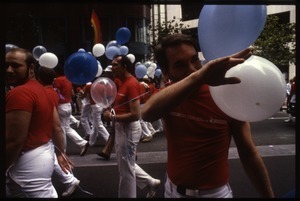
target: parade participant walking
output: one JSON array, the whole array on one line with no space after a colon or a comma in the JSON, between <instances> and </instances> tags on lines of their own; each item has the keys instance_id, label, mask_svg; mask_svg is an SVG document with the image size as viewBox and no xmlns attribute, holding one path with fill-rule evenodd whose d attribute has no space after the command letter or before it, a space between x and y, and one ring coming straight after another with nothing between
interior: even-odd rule
<instances>
[{"instance_id":1,"label":"parade participant walking","mask_svg":"<svg viewBox=\"0 0 300 201\"><path fill-rule=\"evenodd\" d=\"M59 95L52 85L55 78L55 73L53 69L44 67L41 66L38 70L38 80L45 88L49 97L52 101L57 109L58 109L59 101ZM55 155L54 168L54 173L62 183L66 186L66 190L62 193L62 196L65 197L70 196L76 189L79 185L80 181L74 176L72 172L70 172L64 173L58 163L57 158ZM54 146L52 142L52 147L54 152Z\"/></svg>"},{"instance_id":2,"label":"parade participant walking","mask_svg":"<svg viewBox=\"0 0 300 201\"><path fill-rule=\"evenodd\" d=\"M93 132L89 133L87 133L89 136L89 143L92 147L95 144L98 137L99 135L104 141L104 143L106 143L108 139L109 135L109 133L104 126L102 121L101 117L103 110L103 108L101 107L94 101L90 92L91 90L92 83L88 83L83 89L82 99L87 98L89 101L91 112L91 119L93 127ZM89 127L88 121L86 117L82 122L82 124L86 130L88 130L87 127ZM85 113L84 111L81 113Z\"/></svg>"},{"instance_id":3,"label":"parade participant walking","mask_svg":"<svg viewBox=\"0 0 300 201\"><path fill-rule=\"evenodd\" d=\"M82 156L86 154L89 145L88 141L87 141L80 136L70 125L70 117L72 113L71 101L71 97L73 93L73 88L72 84L63 73L63 68L64 67L60 66L55 67L55 68L57 75L57 76L54 80L53 86L58 92L60 96L59 103L58 111L65 139L65 143L67 143L67 136L77 145L79 146L81 150L80 152L80 156ZM67 147L66 144L65 147Z\"/></svg>"},{"instance_id":4,"label":"parade participant walking","mask_svg":"<svg viewBox=\"0 0 300 201\"><path fill-rule=\"evenodd\" d=\"M16 48L6 53L5 61L6 63L6 85L15 87L6 94L6 161L6 197L13 197L40 198L58 198L57 193L51 181L54 165L54 153L51 147L51 138L55 147L55 152L59 165L65 173L71 170L73 164L62 151L64 148L64 138L60 127L58 114L53 102L49 99L45 88L36 80L35 69L36 62L32 54L27 50L20 48Z\"/></svg>"},{"instance_id":5,"label":"parade participant walking","mask_svg":"<svg viewBox=\"0 0 300 201\"><path fill-rule=\"evenodd\" d=\"M118 198L136 198L137 196L136 188L137 186L141 189L147 187L148 189L147 197L154 197L156 190L160 183L161 180L155 179L148 174L136 164L136 156L137 146L141 136L141 126L139 121L140 115L140 100L139 102L140 90L139 83L135 77L132 74L134 68L133 65L128 57L124 55L117 55L113 58L112 65L112 70L114 77L119 79L121 81L121 85L118 84L116 98L114 102L114 106L115 114L110 112L110 110L107 110L103 113L104 119L113 121L115 125L115 149L119 173L119 183Z\"/></svg>"},{"instance_id":6,"label":"parade participant walking","mask_svg":"<svg viewBox=\"0 0 300 201\"><path fill-rule=\"evenodd\" d=\"M250 127L249 123L236 120L228 116L219 109L214 102L209 92L209 85L214 86L240 83L239 79L235 77L225 77L226 71L238 64L242 63L252 55L249 48L239 52L231 56L215 59L202 66L198 56L196 43L189 36L182 34L175 34L165 37L157 47L155 52L155 56L157 63L161 68L165 78L170 80L171 84L150 97L150 98L144 105L142 113L142 118L147 121L153 121L162 117L164 122L167 141L167 179L165 185L165 198L182 198L200 197L213 198L232 198L232 192L229 184L228 161L228 154L232 136L235 143L242 163L245 171L255 187L262 197L274 197L268 172L260 155L252 139Z\"/></svg>"}]
</instances>

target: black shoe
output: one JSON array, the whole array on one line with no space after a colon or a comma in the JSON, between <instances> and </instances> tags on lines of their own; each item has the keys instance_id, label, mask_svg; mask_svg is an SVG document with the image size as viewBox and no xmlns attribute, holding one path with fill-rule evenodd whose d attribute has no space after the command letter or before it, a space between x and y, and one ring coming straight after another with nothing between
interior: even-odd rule
<instances>
[{"instance_id":1,"label":"black shoe","mask_svg":"<svg viewBox=\"0 0 300 201\"><path fill-rule=\"evenodd\" d=\"M95 153L97 154L97 155L105 159L105 160L109 160L110 156L102 152Z\"/></svg>"},{"instance_id":2,"label":"black shoe","mask_svg":"<svg viewBox=\"0 0 300 201\"><path fill-rule=\"evenodd\" d=\"M86 153L88 149L89 145L88 141L81 149L80 156L84 156Z\"/></svg>"}]
</instances>

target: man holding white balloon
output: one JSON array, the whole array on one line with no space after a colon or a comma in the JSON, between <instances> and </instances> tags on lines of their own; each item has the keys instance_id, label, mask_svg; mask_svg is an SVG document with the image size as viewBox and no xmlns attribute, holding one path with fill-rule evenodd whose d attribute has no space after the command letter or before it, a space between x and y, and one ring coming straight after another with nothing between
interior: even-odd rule
<instances>
[{"instance_id":1,"label":"man holding white balloon","mask_svg":"<svg viewBox=\"0 0 300 201\"><path fill-rule=\"evenodd\" d=\"M228 156L231 138L233 138L237 147L240 159L246 173L253 184L262 197L274 197L268 173L263 161L256 148L251 136L251 132L249 123L235 119L227 115L216 105L211 96L209 90L209 86L215 86L239 83L241 80L236 77L224 77L227 71L238 64L242 63L251 56L250 49L246 49L230 56L216 59L209 62L202 66L198 57L197 46L191 37L183 34L175 34L165 37L157 47L155 54L158 66L160 66L165 79L169 79L171 83L152 96L144 105L142 113L142 118L146 121L154 121L160 118L163 119L168 148L167 177L164 196L167 198L190 198L195 197L204 198L232 198L233 196L229 183Z\"/></svg>"}]
</instances>

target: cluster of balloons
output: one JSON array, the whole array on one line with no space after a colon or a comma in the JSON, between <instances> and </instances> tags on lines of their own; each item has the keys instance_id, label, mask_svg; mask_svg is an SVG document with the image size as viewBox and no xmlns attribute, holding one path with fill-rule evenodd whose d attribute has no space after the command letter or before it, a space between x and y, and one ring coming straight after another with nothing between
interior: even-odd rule
<instances>
[{"instance_id":1,"label":"cluster of balloons","mask_svg":"<svg viewBox=\"0 0 300 201\"><path fill-rule=\"evenodd\" d=\"M125 43L129 41L131 34L128 28L124 27L120 27L116 33L116 40L111 41L105 46L100 43L95 44L92 49L92 53L90 52L86 52L82 47L75 53L68 57L65 63L64 69L66 77L73 83L81 85L92 81L95 77L99 77L102 73L103 69L100 62L95 58L105 55L108 59L112 60L116 54L121 55L126 55L133 64L135 60L135 56L132 54L128 54L129 50L127 46L123 45Z\"/></svg>"},{"instance_id":2,"label":"cluster of balloons","mask_svg":"<svg viewBox=\"0 0 300 201\"><path fill-rule=\"evenodd\" d=\"M38 45L34 47L32 51L33 56L39 63L39 65L45 67L50 68L54 68L56 67L58 63L58 59L56 55L54 53L48 52L47 53L47 49L44 46Z\"/></svg>"},{"instance_id":3,"label":"cluster of balloons","mask_svg":"<svg viewBox=\"0 0 300 201\"><path fill-rule=\"evenodd\" d=\"M158 67L157 69L157 64L150 61L147 61L143 64L137 61L135 68L135 73L136 77L140 79L144 77L145 75L149 75L147 76L153 79L155 76L157 77L161 76L161 71Z\"/></svg>"},{"instance_id":4,"label":"cluster of balloons","mask_svg":"<svg viewBox=\"0 0 300 201\"><path fill-rule=\"evenodd\" d=\"M286 96L285 92L286 84L284 77L280 70L271 62L266 59L253 55L243 63L238 65L231 69L226 73L226 77L237 77L241 79L241 83L232 85L226 85L214 87L209 87L213 100L224 113L238 120L252 122L264 120L272 115L279 110L283 103ZM206 61L208 61L233 54L252 45L258 37L263 29L266 19L266 5L205 5L202 10L199 16L198 27L198 37L201 50Z\"/></svg>"},{"instance_id":5,"label":"cluster of balloons","mask_svg":"<svg viewBox=\"0 0 300 201\"><path fill-rule=\"evenodd\" d=\"M127 55L129 51L128 47L124 45L124 44L128 42L131 36L131 34L130 30L126 27L122 27L118 29L115 36L117 40L113 40L111 41L107 44L105 54L108 59L112 60L115 55Z\"/></svg>"}]
</instances>

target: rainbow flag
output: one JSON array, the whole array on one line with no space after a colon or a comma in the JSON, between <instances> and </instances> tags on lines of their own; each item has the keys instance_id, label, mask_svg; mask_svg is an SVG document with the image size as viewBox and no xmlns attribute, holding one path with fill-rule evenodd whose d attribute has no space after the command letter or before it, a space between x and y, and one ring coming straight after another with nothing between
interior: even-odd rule
<instances>
[{"instance_id":1,"label":"rainbow flag","mask_svg":"<svg viewBox=\"0 0 300 201\"><path fill-rule=\"evenodd\" d=\"M94 44L99 43L101 43L102 39L101 28L99 19L96 12L93 9L91 17L91 21L94 31Z\"/></svg>"}]
</instances>

